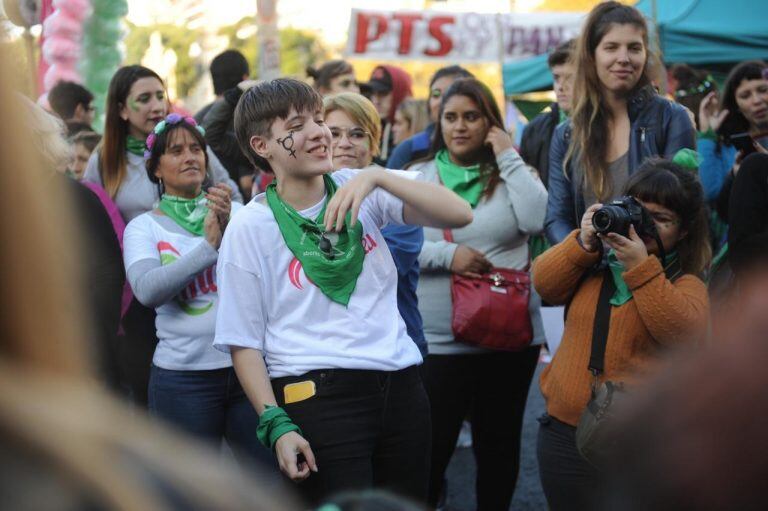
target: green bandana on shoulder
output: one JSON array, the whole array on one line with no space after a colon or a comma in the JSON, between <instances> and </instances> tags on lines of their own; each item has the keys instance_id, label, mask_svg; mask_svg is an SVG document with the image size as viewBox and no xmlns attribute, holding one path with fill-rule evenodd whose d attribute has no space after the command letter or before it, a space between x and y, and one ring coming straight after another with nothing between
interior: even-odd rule
<instances>
[{"instance_id":1,"label":"green bandana on shoulder","mask_svg":"<svg viewBox=\"0 0 768 511\"><path fill-rule=\"evenodd\" d=\"M204 221L208 211L207 202L205 198L205 193L201 191L201 194L193 199L189 199L163 194L159 204L159 209L184 229L196 235L200 236L204 236Z\"/></svg>"},{"instance_id":2,"label":"green bandana on shoulder","mask_svg":"<svg viewBox=\"0 0 768 511\"><path fill-rule=\"evenodd\" d=\"M613 249L608 252L608 266L615 285L616 290L610 300L610 304L614 306L620 306L632 299L632 293L621 275L625 272L625 267L617 258ZM665 272L674 264L678 263L678 253L675 251L666 256L663 265Z\"/></svg>"},{"instance_id":3,"label":"green bandana on shoulder","mask_svg":"<svg viewBox=\"0 0 768 511\"><path fill-rule=\"evenodd\" d=\"M145 140L139 139L132 136L128 135L126 139L126 150L130 153L139 156L143 157L145 152L147 148Z\"/></svg>"},{"instance_id":4,"label":"green bandana on shoulder","mask_svg":"<svg viewBox=\"0 0 768 511\"><path fill-rule=\"evenodd\" d=\"M473 209L477 205L482 195L485 185L480 172L480 164L467 167L460 166L452 162L447 150L443 149L436 154L435 160L440 178L444 186L448 188L468 202Z\"/></svg>"},{"instance_id":5,"label":"green bandana on shoulder","mask_svg":"<svg viewBox=\"0 0 768 511\"><path fill-rule=\"evenodd\" d=\"M301 264L307 277L332 301L347 306L363 267L364 255L362 244L362 226L359 221L350 230L351 213L347 213L344 225L340 233L326 233L322 223L328 201L330 201L337 189L336 184L327 173L323 178L326 191L326 201L316 219L305 218L280 198L274 182L267 187L266 194L267 202L274 215L282 235L288 247Z\"/></svg>"}]
</instances>

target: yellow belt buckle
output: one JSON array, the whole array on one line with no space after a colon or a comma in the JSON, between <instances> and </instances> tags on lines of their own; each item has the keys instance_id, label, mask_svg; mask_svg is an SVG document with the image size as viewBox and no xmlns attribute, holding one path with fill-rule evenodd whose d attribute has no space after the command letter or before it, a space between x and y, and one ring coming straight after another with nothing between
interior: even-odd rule
<instances>
[{"instance_id":1,"label":"yellow belt buckle","mask_svg":"<svg viewBox=\"0 0 768 511\"><path fill-rule=\"evenodd\" d=\"M285 385L283 390L284 394L284 400L285 404L289 404L303 401L312 397L316 394L316 389L315 382L311 380L298 382Z\"/></svg>"}]
</instances>

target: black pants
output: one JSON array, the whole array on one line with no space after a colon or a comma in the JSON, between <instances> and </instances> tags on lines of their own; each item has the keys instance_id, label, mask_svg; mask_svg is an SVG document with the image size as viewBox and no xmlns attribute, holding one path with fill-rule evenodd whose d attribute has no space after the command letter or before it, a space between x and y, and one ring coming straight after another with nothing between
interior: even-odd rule
<instances>
[{"instance_id":1,"label":"black pants","mask_svg":"<svg viewBox=\"0 0 768 511\"><path fill-rule=\"evenodd\" d=\"M575 427L564 423L548 415L544 415L539 420L540 424L538 436L537 450L540 478L550 511L569 510L578 511L582 510L590 511L600 508L601 484L597 470L581 457L576 447L575 438Z\"/></svg>"},{"instance_id":2,"label":"black pants","mask_svg":"<svg viewBox=\"0 0 768 511\"><path fill-rule=\"evenodd\" d=\"M417 365L396 372L338 369L316 370L297 377L275 378L272 383L277 401L301 429L316 457L318 471L296 487L311 504L316 504L326 497L340 491L371 488L384 489L424 502L426 496L430 447L430 427L429 405ZM283 389L285 385L309 380L315 381L316 395L306 400L285 405Z\"/></svg>"},{"instance_id":3,"label":"black pants","mask_svg":"<svg viewBox=\"0 0 768 511\"><path fill-rule=\"evenodd\" d=\"M520 440L523 416L529 388L536 367L540 347L536 346L514 353L502 352L478 355L429 355L426 360L426 386L432 408L432 467L430 477L429 504L434 507L437 503L443 483L445 471L452 456L463 420L469 415L472 425L473 447L477 465L477 510L508 510L513 496L519 469Z\"/></svg>"},{"instance_id":4,"label":"black pants","mask_svg":"<svg viewBox=\"0 0 768 511\"><path fill-rule=\"evenodd\" d=\"M144 306L134 298L123 320L125 334L118 337L118 353L122 383L123 387L133 403L146 409L148 401L148 387L152 360L158 341L156 332L155 321L156 314L154 310Z\"/></svg>"}]
</instances>

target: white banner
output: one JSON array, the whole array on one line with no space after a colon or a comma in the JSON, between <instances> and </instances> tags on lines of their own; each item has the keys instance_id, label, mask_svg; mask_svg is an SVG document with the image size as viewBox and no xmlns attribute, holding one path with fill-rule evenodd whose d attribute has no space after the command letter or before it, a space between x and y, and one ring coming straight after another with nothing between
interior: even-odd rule
<instances>
[{"instance_id":1,"label":"white banner","mask_svg":"<svg viewBox=\"0 0 768 511\"><path fill-rule=\"evenodd\" d=\"M494 14L436 12L428 11L380 11L353 9L350 21L345 57L385 60L428 60L455 62L495 62L517 60L548 52L562 43L578 34L584 13L516 13Z\"/></svg>"}]
</instances>

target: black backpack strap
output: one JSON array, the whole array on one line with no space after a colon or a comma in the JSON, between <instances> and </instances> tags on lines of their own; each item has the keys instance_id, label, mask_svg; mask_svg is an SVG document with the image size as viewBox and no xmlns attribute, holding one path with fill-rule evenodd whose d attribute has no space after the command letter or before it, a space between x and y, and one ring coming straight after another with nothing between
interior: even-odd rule
<instances>
[{"instance_id":1,"label":"black backpack strap","mask_svg":"<svg viewBox=\"0 0 768 511\"><path fill-rule=\"evenodd\" d=\"M605 270L599 295L593 329L591 352L589 365L589 369L595 377L604 371L604 360L610 322L611 305L610 300L616 289L613 278L610 270Z\"/></svg>"}]
</instances>

